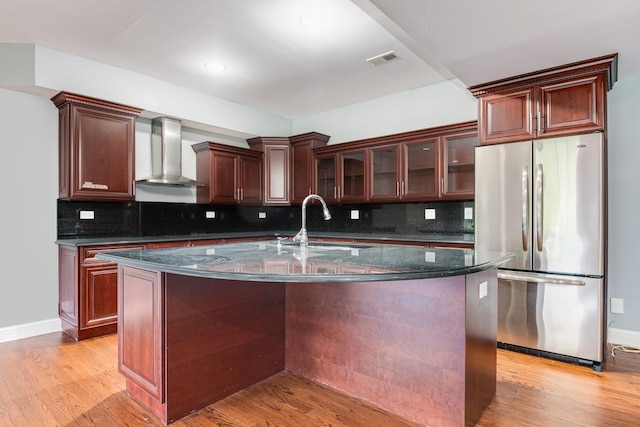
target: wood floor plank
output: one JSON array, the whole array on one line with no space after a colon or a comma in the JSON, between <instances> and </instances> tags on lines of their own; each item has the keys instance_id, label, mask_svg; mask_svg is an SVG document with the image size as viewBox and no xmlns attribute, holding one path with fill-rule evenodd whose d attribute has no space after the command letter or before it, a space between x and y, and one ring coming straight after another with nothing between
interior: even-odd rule
<instances>
[{"instance_id":1,"label":"wood floor plank","mask_svg":"<svg viewBox=\"0 0 640 427\"><path fill-rule=\"evenodd\" d=\"M117 372L117 337L113 335L75 343L61 334L48 334L37 337L0 344L0 427L23 427L162 426L161 422L126 395L124 378ZM499 349L497 395L476 425L483 427L496 426L640 426L640 355L620 353L609 359L602 372L595 372L590 368ZM287 427L314 426L357 427L411 427L416 425L357 399L285 371L173 423L174 427Z\"/></svg>"}]
</instances>

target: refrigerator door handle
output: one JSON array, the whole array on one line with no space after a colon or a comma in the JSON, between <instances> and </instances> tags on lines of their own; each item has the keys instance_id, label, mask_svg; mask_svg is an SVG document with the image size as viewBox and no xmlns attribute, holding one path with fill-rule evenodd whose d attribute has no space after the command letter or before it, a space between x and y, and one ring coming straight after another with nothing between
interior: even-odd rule
<instances>
[{"instance_id":1,"label":"refrigerator door handle","mask_svg":"<svg viewBox=\"0 0 640 427\"><path fill-rule=\"evenodd\" d=\"M538 252L543 252L543 168L542 164L537 164L536 181L536 219L537 223L536 230L536 236L537 248Z\"/></svg>"},{"instance_id":2,"label":"refrigerator door handle","mask_svg":"<svg viewBox=\"0 0 640 427\"><path fill-rule=\"evenodd\" d=\"M528 168L525 164L522 169L522 188L521 192L522 196L522 248L524 252L528 251L529 231L529 196L528 191L529 185Z\"/></svg>"},{"instance_id":3,"label":"refrigerator door handle","mask_svg":"<svg viewBox=\"0 0 640 427\"><path fill-rule=\"evenodd\" d=\"M500 271L499 271L497 275L499 279L530 282L539 283L545 283L565 285L585 286L586 284L584 280L574 279L558 278L548 275L539 274L535 276L519 274L512 274Z\"/></svg>"}]
</instances>

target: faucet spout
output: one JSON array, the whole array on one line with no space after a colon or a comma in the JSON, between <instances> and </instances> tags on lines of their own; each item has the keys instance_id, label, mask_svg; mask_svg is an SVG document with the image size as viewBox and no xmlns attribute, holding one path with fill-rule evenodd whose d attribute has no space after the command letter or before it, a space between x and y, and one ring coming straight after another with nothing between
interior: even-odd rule
<instances>
[{"instance_id":1,"label":"faucet spout","mask_svg":"<svg viewBox=\"0 0 640 427\"><path fill-rule=\"evenodd\" d=\"M306 206L309 200L315 199L319 200L322 204L323 208L323 216L325 220L332 219L326 203L324 199L320 196L316 194L310 194L303 200L302 205L302 226L299 232L293 239L296 242L300 242L300 246L306 246L308 243L308 239L306 225Z\"/></svg>"}]
</instances>

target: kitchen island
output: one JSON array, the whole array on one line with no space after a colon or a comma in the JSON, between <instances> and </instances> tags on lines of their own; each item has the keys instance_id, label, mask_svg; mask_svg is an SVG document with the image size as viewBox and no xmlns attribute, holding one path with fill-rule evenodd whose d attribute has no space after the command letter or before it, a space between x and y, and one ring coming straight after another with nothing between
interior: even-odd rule
<instances>
[{"instance_id":1,"label":"kitchen island","mask_svg":"<svg viewBox=\"0 0 640 427\"><path fill-rule=\"evenodd\" d=\"M119 371L126 377L127 393L167 424L285 369L367 401L410 420L429 425L474 425L496 392L497 266L510 258L510 254L373 244L369 245L313 243L304 248L289 241L262 241L194 247L100 253L99 258L118 263L118 295Z\"/></svg>"}]
</instances>

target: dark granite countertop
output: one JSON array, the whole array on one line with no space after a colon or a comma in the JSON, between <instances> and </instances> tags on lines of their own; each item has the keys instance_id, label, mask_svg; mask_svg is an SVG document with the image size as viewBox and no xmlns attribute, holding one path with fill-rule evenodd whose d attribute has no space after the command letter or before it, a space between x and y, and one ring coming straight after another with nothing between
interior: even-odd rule
<instances>
[{"instance_id":1,"label":"dark granite countertop","mask_svg":"<svg viewBox=\"0 0 640 427\"><path fill-rule=\"evenodd\" d=\"M511 258L511 254L465 250L427 248L415 246L375 244L319 243L310 242L306 249L290 241L281 242L273 241L262 241L161 249L106 252L95 255L100 259L149 270L184 275L210 278L272 282L337 282L402 280L464 275L496 267Z\"/></svg>"},{"instance_id":2,"label":"dark granite countertop","mask_svg":"<svg viewBox=\"0 0 640 427\"><path fill-rule=\"evenodd\" d=\"M70 246L86 246L159 242L218 239L253 237L285 236L292 237L298 232L288 231L272 230L268 231L199 233L180 235L134 236L58 239L55 243ZM309 231L309 238L335 238L363 240L420 242L429 243L474 244L474 234L452 234L436 233L414 234L380 233L345 233L317 232Z\"/></svg>"}]
</instances>

